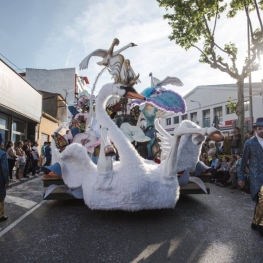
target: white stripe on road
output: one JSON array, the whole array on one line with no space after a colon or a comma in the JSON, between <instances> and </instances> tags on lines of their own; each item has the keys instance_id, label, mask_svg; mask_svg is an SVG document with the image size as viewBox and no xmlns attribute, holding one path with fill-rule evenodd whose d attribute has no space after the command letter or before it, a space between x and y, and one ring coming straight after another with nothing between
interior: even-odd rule
<instances>
[{"instance_id":1,"label":"white stripe on road","mask_svg":"<svg viewBox=\"0 0 263 263\"><path fill-rule=\"evenodd\" d=\"M22 216L15 221L3 230L0 233L0 237L1 237L9 231L20 222L29 215L42 205L45 201L44 199L43 201L42 201L38 204L28 211Z\"/></svg>"},{"instance_id":2,"label":"white stripe on road","mask_svg":"<svg viewBox=\"0 0 263 263\"><path fill-rule=\"evenodd\" d=\"M36 202L29 200L18 197L10 196L11 195L6 195L5 202L8 203L14 204L18 206L22 206L21 207L29 209L33 207L37 204Z\"/></svg>"}]
</instances>

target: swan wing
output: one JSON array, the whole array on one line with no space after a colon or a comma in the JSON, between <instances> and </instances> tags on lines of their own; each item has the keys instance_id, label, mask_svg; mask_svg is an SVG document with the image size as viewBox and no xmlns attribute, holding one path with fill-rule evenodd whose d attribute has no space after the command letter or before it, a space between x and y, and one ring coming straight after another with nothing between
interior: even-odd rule
<instances>
[{"instance_id":1,"label":"swan wing","mask_svg":"<svg viewBox=\"0 0 263 263\"><path fill-rule=\"evenodd\" d=\"M52 148L52 154L56 152L56 161L60 164L62 172L62 177L66 185L70 188L76 188L81 187L82 183L83 177L96 174L96 166L92 162L90 158L87 153L86 148L81 145L77 143L73 143L68 145L62 153L58 153L58 150Z\"/></svg>"},{"instance_id":2,"label":"swan wing","mask_svg":"<svg viewBox=\"0 0 263 263\"><path fill-rule=\"evenodd\" d=\"M130 65L130 70L132 73L135 78L136 76L136 75L132 67ZM142 82L138 79L137 78L137 83L141 83Z\"/></svg>"},{"instance_id":3,"label":"swan wing","mask_svg":"<svg viewBox=\"0 0 263 263\"><path fill-rule=\"evenodd\" d=\"M163 129L163 128L160 124L158 119L156 119L155 122L155 127L158 132L158 136L161 141L160 144L163 151L168 153L171 147L173 141L173 137Z\"/></svg>"},{"instance_id":4,"label":"swan wing","mask_svg":"<svg viewBox=\"0 0 263 263\"><path fill-rule=\"evenodd\" d=\"M160 81L158 79L156 79L160 82L155 85L159 87L165 86L169 84L181 87L182 85L183 87L183 84L179 78L167 76L164 80Z\"/></svg>"},{"instance_id":5,"label":"swan wing","mask_svg":"<svg viewBox=\"0 0 263 263\"><path fill-rule=\"evenodd\" d=\"M152 77L153 81L153 86L157 86L160 82L161 84L161 80L158 79L154 77Z\"/></svg>"},{"instance_id":6,"label":"swan wing","mask_svg":"<svg viewBox=\"0 0 263 263\"><path fill-rule=\"evenodd\" d=\"M107 54L108 51L103 49L98 49L94 51L85 57L80 64L79 67L80 70L87 69L88 67L89 61L92 56L96 56L104 58Z\"/></svg>"}]
</instances>

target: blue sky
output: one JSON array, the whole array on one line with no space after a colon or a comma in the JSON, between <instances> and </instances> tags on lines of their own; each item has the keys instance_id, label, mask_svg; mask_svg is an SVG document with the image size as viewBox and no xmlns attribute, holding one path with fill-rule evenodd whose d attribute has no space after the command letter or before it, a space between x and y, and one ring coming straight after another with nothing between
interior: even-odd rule
<instances>
[{"instance_id":1,"label":"blue sky","mask_svg":"<svg viewBox=\"0 0 263 263\"><path fill-rule=\"evenodd\" d=\"M171 88L183 95L199 85L205 85L235 83L228 75L217 70L212 69L207 65L198 63L199 55L197 50L191 49L187 52L168 39L171 29L167 21L163 20L165 10L160 8L155 0L73 0L0 0L0 52L21 69L30 68L57 69L56 68L77 67L85 56L98 48L108 49L115 37L119 38L121 47L131 42L138 44L138 46L125 50L122 54L131 60L131 64L136 73L140 73L140 79L142 83L136 86L137 91L141 91L150 85L149 72L153 72L154 76L162 80L167 76L175 76L181 79L185 86ZM216 33L217 40L221 44L231 41L238 44L240 61L240 67L246 53L246 25L244 16L240 15L234 20L220 19ZM93 57L90 61L89 70L79 71L79 75L88 76L91 86L101 68L96 64L101 58ZM112 80L106 71L98 83L98 87ZM252 81L260 81L263 77L262 71L252 74Z\"/></svg>"}]
</instances>

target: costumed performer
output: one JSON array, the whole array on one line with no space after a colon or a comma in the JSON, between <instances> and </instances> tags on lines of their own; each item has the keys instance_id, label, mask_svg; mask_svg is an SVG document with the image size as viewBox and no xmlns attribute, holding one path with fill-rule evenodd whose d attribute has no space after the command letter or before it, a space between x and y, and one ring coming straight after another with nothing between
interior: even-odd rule
<instances>
[{"instance_id":1,"label":"costumed performer","mask_svg":"<svg viewBox=\"0 0 263 263\"><path fill-rule=\"evenodd\" d=\"M239 186L243 188L245 185L245 170L248 165L249 168L250 188L252 200L256 202L256 205L254 213L254 217L251 226L252 229L257 230L263 237L263 118L258 118L255 125L253 126L255 134L255 136L245 142L244 147L240 170L238 176L238 182Z\"/></svg>"}]
</instances>

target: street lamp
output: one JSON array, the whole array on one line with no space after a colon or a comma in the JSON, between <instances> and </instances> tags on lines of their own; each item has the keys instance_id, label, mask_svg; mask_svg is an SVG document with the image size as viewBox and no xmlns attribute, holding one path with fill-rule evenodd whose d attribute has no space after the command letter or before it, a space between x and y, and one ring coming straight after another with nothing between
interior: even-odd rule
<instances>
[{"instance_id":1,"label":"street lamp","mask_svg":"<svg viewBox=\"0 0 263 263\"><path fill-rule=\"evenodd\" d=\"M190 100L190 102L195 102L199 104L199 108L201 108L201 103L197 101L193 100Z\"/></svg>"}]
</instances>

